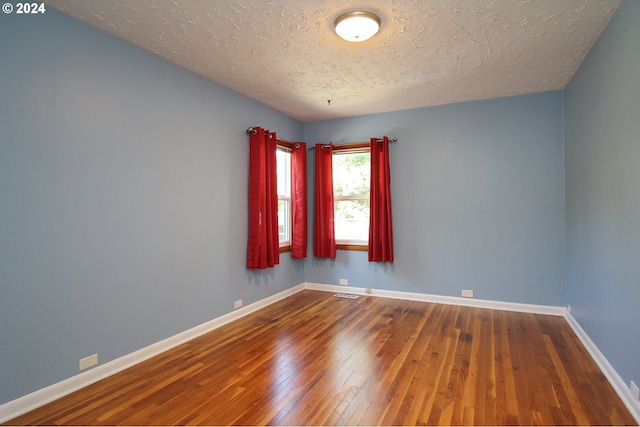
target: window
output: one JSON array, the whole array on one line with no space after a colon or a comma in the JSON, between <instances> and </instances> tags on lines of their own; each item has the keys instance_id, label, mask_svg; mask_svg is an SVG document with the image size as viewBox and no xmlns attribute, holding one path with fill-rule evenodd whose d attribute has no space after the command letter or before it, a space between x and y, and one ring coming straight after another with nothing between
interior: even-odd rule
<instances>
[{"instance_id":1,"label":"window","mask_svg":"<svg viewBox=\"0 0 640 427\"><path fill-rule=\"evenodd\" d=\"M277 172L278 210L278 223L279 245L281 249L290 247L291 243L292 229L291 225L292 221L291 196L291 150L284 146L278 144L276 153L277 165Z\"/></svg>"},{"instance_id":2,"label":"window","mask_svg":"<svg viewBox=\"0 0 640 427\"><path fill-rule=\"evenodd\" d=\"M333 166L334 212L335 236L337 248L342 249L363 250L367 249L369 234L370 174L370 150L368 145L364 146L338 147L334 148L332 160Z\"/></svg>"}]
</instances>

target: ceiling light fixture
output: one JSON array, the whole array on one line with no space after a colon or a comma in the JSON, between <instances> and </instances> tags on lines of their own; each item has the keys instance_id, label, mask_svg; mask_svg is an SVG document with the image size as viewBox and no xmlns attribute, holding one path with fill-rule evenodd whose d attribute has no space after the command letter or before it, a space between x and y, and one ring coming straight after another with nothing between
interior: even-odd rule
<instances>
[{"instance_id":1,"label":"ceiling light fixture","mask_svg":"<svg viewBox=\"0 0 640 427\"><path fill-rule=\"evenodd\" d=\"M339 16L334 23L336 33L345 40L352 42L359 42L364 41L372 37L378 32L381 22L380 18L376 15L370 12L354 11Z\"/></svg>"}]
</instances>

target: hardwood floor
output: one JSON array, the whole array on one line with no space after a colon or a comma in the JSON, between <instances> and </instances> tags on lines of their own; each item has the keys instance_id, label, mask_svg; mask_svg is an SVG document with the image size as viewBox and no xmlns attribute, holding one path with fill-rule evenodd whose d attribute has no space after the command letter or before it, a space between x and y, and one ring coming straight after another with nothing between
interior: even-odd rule
<instances>
[{"instance_id":1,"label":"hardwood floor","mask_svg":"<svg viewBox=\"0 0 640 427\"><path fill-rule=\"evenodd\" d=\"M636 425L634 420L562 316L557 317L370 297L343 300L325 292L304 291L106 379L6 423L12 425L120 425L476 425Z\"/></svg>"}]
</instances>

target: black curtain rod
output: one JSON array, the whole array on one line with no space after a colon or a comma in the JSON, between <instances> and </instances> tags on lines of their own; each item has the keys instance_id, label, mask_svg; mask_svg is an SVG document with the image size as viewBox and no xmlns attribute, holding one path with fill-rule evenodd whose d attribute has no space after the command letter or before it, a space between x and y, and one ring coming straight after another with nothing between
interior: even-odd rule
<instances>
[{"instance_id":1,"label":"black curtain rod","mask_svg":"<svg viewBox=\"0 0 640 427\"><path fill-rule=\"evenodd\" d=\"M359 144L367 144L371 142L369 141L364 141L362 142L354 142L350 143L340 144L340 147L348 146L349 145L354 144L352 145ZM392 143L397 143L398 139L395 137L391 138L389 138L389 142ZM314 150L316 146L312 145L307 148L310 150ZM380 142L384 139L382 138L374 138ZM322 148L327 148L329 147L328 143L327 145L323 145Z\"/></svg>"},{"instance_id":2,"label":"black curtain rod","mask_svg":"<svg viewBox=\"0 0 640 427\"><path fill-rule=\"evenodd\" d=\"M300 147L300 143L298 142L293 142L283 139L276 137L276 140L282 142L293 145L296 147L294 148L298 148ZM257 132L256 128L250 127L246 130L247 135L248 134L256 134Z\"/></svg>"}]
</instances>

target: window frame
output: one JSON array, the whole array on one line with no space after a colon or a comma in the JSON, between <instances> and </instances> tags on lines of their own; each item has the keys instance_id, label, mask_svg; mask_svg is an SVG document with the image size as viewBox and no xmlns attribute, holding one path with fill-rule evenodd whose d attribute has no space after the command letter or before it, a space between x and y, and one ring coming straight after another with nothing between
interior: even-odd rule
<instances>
[{"instance_id":1,"label":"window frame","mask_svg":"<svg viewBox=\"0 0 640 427\"><path fill-rule=\"evenodd\" d=\"M361 152L366 152L370 153L370 143L355 143L357 144L334 145L332 146L333 155L338 154L343 154L351 152L354 154ZM364 251L368 251L368 236L367 238L367 244L359 244L351 242L345 242L339 243L336 239L336 249L341 250ZM362 200L362 197L359 198L355 197L348 197L340 196L336 197L334 193L334 217L335 215L335 201L344 200Z\"/></svg>"},{"instance_id":2,"label":"window frame","mask_svg":"<svg viewBox=\"0 0 640 427\"><path fill-rule=\"evenodd\" d=\"M288 230L289 232L288 241L282 242L279 241L279 249L280 253L291 251L293 239L293 225L291 188L292 182L292 177L291 172L292 168L291 157L294 144L277 139L276 150L282 151L289 154L289 177L288 181L289 187L288 196L282 193L278 187L278 203L282 200L288 202Z\"/></svg>"}]
</instances>

